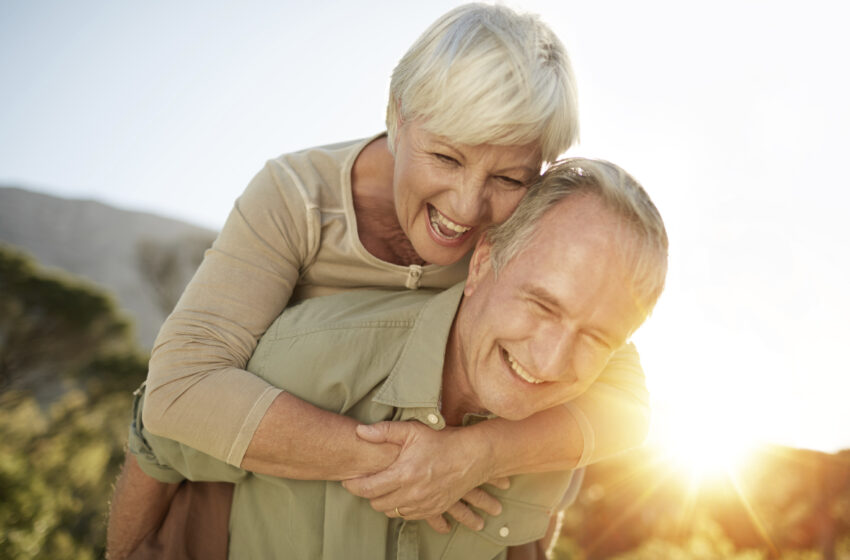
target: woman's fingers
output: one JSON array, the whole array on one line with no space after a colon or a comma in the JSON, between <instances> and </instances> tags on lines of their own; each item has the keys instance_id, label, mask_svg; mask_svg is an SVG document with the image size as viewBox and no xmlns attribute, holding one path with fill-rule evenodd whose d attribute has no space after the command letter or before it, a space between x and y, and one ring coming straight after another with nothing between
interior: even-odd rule
<instances>
[{"instance_id":1,"label":"woman's fingers","mask_svg":"<svg viewBox=\"0 0 850 560\"><path fill-rule=\"evenodd\" d=\"M473 487L482 483L481 471L466 468L470 446L462 429L448 429L438 432L414 422L381 422L370 426L362 425L357 428L358 436L372 443L392 442L401 446L401 451L395 462L383 471L368 476L342 481L343 486L354 495L370 500L372 508L394 518L396 506L407 520L433 519L428 525L446 527L436 517L442 513L448 513L464 524L474 529L482 524L480 516L469 508L467 504L488 515L498 515L501 511L501 504L483 489ZM497 478L487 482L496 488L507 489L510 485L508 478ZM458 505L459 500L466 502Z\"/></svg>"},{"instance_id":2,"label":"woman's fingers","mask_svg":"<svg viewBox=\"0 0 850 560\"><path fill-rule=\"evenodd\" d=\"M364 477L341 481L345 489L356 496L367 499L373 499L385 496L397 490L401 487L402 483L396 471L391 468L379 473Z\"/></svg>"},{"instance_id":3,"label":"woman's fingers","mask_svg":"<svg viewBox=\"0 0 850 560\"><path fill-rule=\"evenodd\" d=\"M502 510L501 503L494 497L480 488L475 488L463 496L463 501L472 506L479 509L492 516L496 516L500 514Z\"/></svg>"},{"instance_id":4,"label":"woman's fingers","mask_svg":"<svg viewBox=\"0 0 850 560\"><path fill-rule=\"evenodd\" d=\"M483 529L484 525L484 521L482 517L475 513L472 509L462 502L457 502L448 509L446 513L454 518L459 523L475 531Z\"/></svg>"},{"instance_id":5,"label":"woman's fingers","mask_svg":"<svg viewBox=\"0 0 850 560\"><path fill-rule=\"evenodd\" d=\"M417 520L429 518L436 515L435 511L439 512L435 505L429 502L414 501L412 505L398 505L408 503L400 498L402 498L399 492L392 492L392 493L370 500L371 507L377 511L384 512L395 512L394 508L398 507L401 515L407 519L412 519Z\"/></svg>"},{"instance_id":6,"label":"woman's fingers","mask_svg":"<svg viewBox=\"0 0 850 560\"><path fill-rule=\"evenodd\" d=\"M502 511L501 503L494 497L480 488L476 488L464 495L463 500L455 503L445 512L461 524L473 530L478 531L484 527L484 519L471 508L476 508L489 516L498 516ZM384 512L388 517L402 517L409 520L424 519L436 532L445 533L450 530L450 524L442 515L432 516L423 515L419 512L409 511L403 511L387 505L394 502L393 495L379 498L370 502L375 510Z\"/></svg>"},{"instance_id":7,"label":"woman's fingers","mask_svg":"<svg viewBox=\"0 0 850 560\"><path fill-rule=\"evenodd\" d=\"M383 421L372 425L362 424L357 426L356 431L357 435L362 439L374 443L392 443L400 445L404 445L410 439L412 430L415 428L412 423L406 422Z\"/></svg>"},{"instance_id":8,"label":"woman's fingers","mask_svg":"<svg viewBox=\"0 0 850 560\"><path fill-rule=\"evenodd\" d=\"M490 479L487 483L500 489L505 490L510 489L510 479L507 477L499 477L501 478Z\"/></svg>"},{"instance_id":9,"label":"woman's fingers","mask_svg":"<svg viewBox=\"0 0 850 560\"><path fill-rule=\"evenodd\" d=\"M442 534L446 534L450 532L451 526L447 520L441 515L437 516L431 517L425 520L431 528L432 528L437 532Z\"/></svg>"}]
</instances>

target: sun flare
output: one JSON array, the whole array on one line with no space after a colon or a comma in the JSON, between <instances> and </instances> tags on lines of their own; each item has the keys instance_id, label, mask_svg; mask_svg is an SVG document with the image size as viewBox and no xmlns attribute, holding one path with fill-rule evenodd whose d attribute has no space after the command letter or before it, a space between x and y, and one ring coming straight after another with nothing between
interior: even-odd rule
<instances>
[{"instance_id":1,"label":"sun flare","mask_svg":"<svg viewBox=\"0 0 850 560\"><path fill-rule=\"evenodd\" d=\"M660 420L656 435L656 439L671 467L680 474L696 482L728 475L732 476L742 468L758 445L757 439L752 434L744 420L716 414L704 414L697 409L690 409Z\"/></svg>"}]
</instances>

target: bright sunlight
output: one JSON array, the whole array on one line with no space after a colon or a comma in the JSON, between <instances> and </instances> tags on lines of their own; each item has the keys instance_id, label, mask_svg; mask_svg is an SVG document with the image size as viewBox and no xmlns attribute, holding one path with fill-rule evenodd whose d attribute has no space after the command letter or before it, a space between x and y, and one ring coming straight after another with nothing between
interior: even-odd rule
<instances>
[{"instance_id":1,"label":"bright sunlight","mask_svg":"<svg viewBox=\"0 0 850 560\"><path fill-rule=\"evenodd\" d=\"M758 439L747 424L747 419L732 415L713 413L698 406L694 406L674 411L659 412L656 416L658 424L653 438L662 449L672 468L682 475L697 483L727 475L732 476L741 468L758 445Z\"/></svg>"}]
</instances>

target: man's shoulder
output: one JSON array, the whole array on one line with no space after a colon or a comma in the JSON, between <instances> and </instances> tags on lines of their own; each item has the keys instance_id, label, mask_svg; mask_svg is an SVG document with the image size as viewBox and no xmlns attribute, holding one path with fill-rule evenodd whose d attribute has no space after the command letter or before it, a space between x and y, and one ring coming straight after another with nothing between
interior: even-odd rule
<instances>
[{"instance_id":1,"label":"man's shoulder","mask_svg":"<svg viewBox=\"0 0 850 560\"><path fill-rule=\"evenodd\" d=\"M338 330L346 329L392 327L412 327L424 305L440 292L435 290L405 290L361 289L308 299L290 306L282 314L271 326L264 337L281 338L329 329Z\"/></svg>"},{"instance_id":2,"label":"man's shoulder","mask_svg":"<svg viewBox=\"0 0 850 560\"><path fill-rule=\"evenodd\" d=\"M282 388L293 395L325 410L344 413L383 383L414 336L422 308L440 294L426 291L404 292L360 290L309 299L290 307L278 318L261 338L246 368L274 386Z\"/></svg>"}]
</instances>

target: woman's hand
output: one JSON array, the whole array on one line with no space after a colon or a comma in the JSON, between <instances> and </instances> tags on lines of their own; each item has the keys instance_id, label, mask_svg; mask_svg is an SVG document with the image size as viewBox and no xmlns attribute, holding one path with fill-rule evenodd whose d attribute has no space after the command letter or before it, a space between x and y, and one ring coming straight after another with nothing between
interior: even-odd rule
<instances>
[{"instance_id":1,"label":"woman's hand","mask_svg":"<svg viewBox=\"0 0 850 560\"><path fill-rule=\"evenodd\" d=\"M370 500L372 507L392 517L402 516L406 519L426 519L430 526L440 532L448 532L449 524L441 515L447 513L471 529L478 530L483 527L483 519L469 507L472 506L492 515L497 515L502 511L499 502L479 487L490 479L491 447L484 437L471 437L464 429L448 427L441 431L436 431L417 422L381 422L372 426L362 425L357 427L357 436L371 443L393 443L402 447L398 457L386 470L365 477L350 479L343 482L344 487L353 494ZM491 481L496 487L505 488L510 484L506 478Z\"/></svg>"},{"instance_id":2,"label":"woman's hand","mask_svg":"<svg viewBox=\"0 0 850 560\"><path fill-rule=\"evenodd\" d=\"M498 516L503 508L498 500L479 487L473 489L447 509L445 513L451 516L459 523L473 530L478 531L484 528L484 519L469 506L477 508L492 516ZM443 534L450 532L451 526L443 515L438 515L424 520L436 531ZM493 482L501 488L506 489L509 485L508 479L504 478Z\"/></svg>"}]
</instances>

